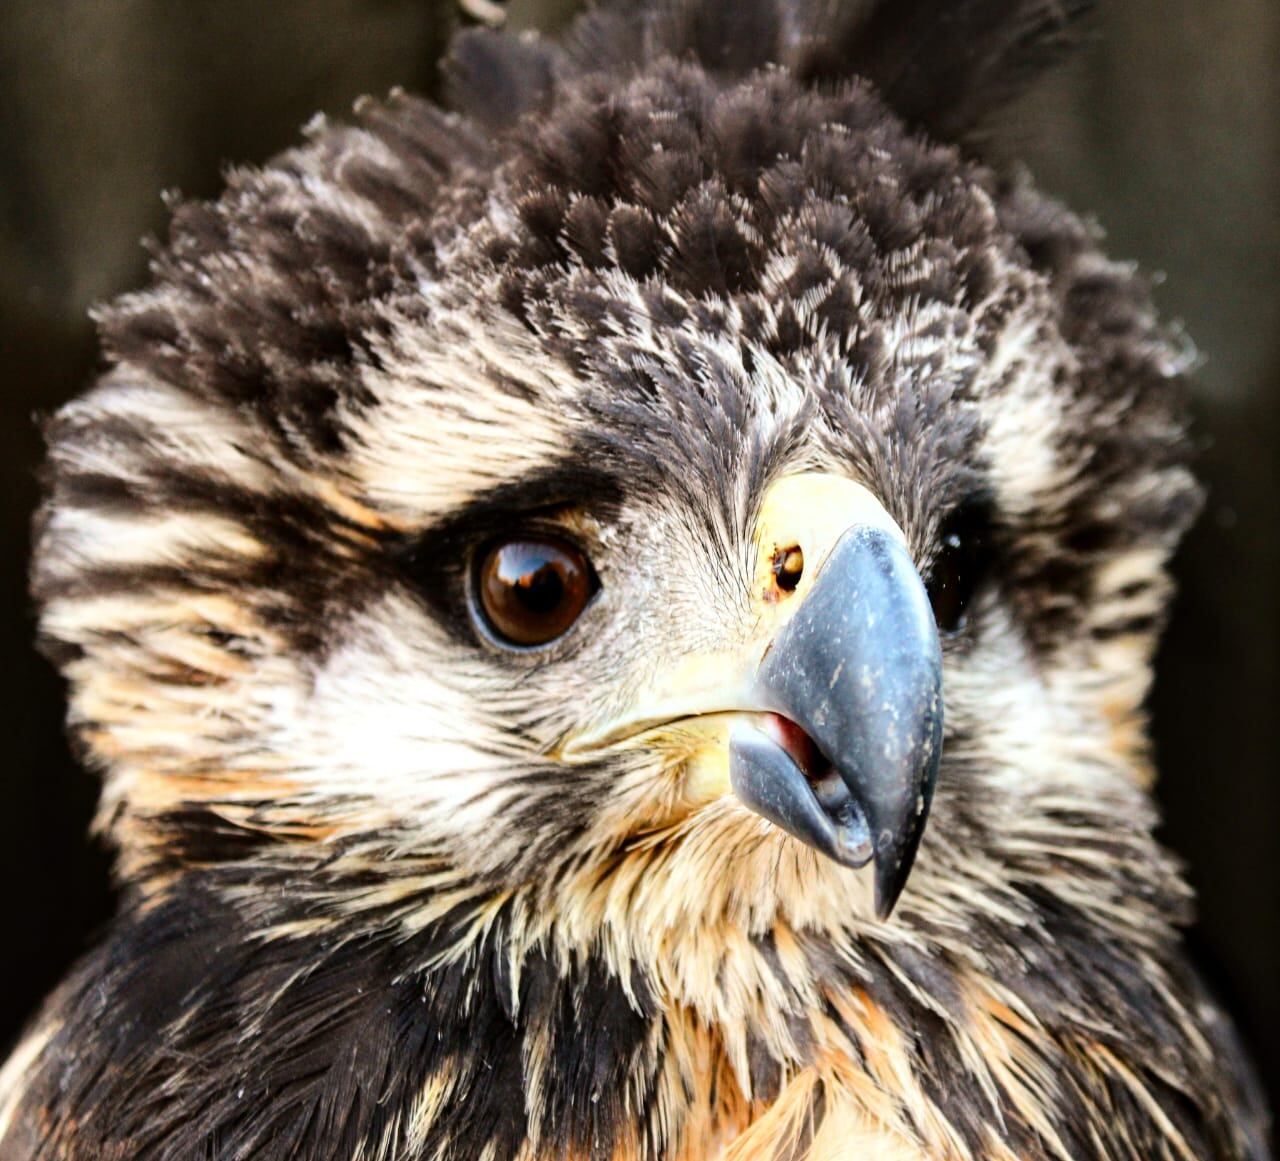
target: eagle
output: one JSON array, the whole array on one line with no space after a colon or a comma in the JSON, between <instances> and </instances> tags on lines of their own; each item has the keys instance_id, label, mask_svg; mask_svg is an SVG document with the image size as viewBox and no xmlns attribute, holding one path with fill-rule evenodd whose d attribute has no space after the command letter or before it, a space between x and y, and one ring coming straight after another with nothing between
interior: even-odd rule
<instances>
[{"instance_id":1,"label":"eagle","mask_svg":"<svg viewBox=\"0 0 1280 1161\"><path fill-rule=\"evenodd\" d=\"M48 423L49 460L32 573L43 646L68 680L71 736L103 784L96 827L114 849L120 911L35 1017L0 1075L0 1156L7 1161L834 1161L1265 1161L1266 1117L1236 1036L1181 945L1192 902L1177 862L1158 844L1144 703L1171 588L1166 561L1200 504L1185 416L1189 345L1156 317L1144 277L1102 253L1100 232L981 149L989 118L1078 39L1086 0L605 0L555 39L471 27L452 41L441 105L400 92L357 104L348 123L311 122L304 142L261 167L232 170L217 201L177 203L149 285L98 311L105 370Z\"/></svg>"}]
</instances>

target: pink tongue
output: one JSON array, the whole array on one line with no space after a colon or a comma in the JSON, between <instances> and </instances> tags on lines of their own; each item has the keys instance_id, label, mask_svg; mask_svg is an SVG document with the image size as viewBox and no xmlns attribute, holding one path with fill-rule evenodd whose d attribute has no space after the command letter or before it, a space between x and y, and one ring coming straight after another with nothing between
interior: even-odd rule
<instances>
[{"instance_id":1,"label":"pink tongue","mask_svg":"<svg viewBox=\"0 0 1280 1161\"><path fill-rule=\"evenodd\" d=\"M848 858L849 865L861 866L871 858L873 850L864 813L840 775L804 730L791 720L775 713L766 713L759 722L759 729L786 754L804 776L819 808L836 828L836 841Z\"/></svg>"},{"instance_id":2,"label":"pink tongue","mask_svg":"<svg viewBox=\"0 0 1280 1161\"><path fill-rule=\"evenodd\" d=\"M812 780L821 777L827 764L815 744L799 726L789 719L775 713L766 713L760 726L792 759L803 773Z\"/></svg>"}]
</instances>

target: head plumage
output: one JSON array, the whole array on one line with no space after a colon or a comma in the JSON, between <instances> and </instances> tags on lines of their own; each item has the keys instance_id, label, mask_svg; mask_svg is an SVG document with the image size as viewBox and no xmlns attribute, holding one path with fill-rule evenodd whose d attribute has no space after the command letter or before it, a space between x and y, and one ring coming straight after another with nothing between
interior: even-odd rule
<instances>
[{"instance_id":1,"label":"head plumage","mask_svg":"<svg viewBox=\"0 0 1280 1161\"><path fill-rule=\"evenodd\" d=\"M468 30L455 38L446 65L451 103L479 123L496 130L547 104L560 78L600 73L618 79L663 57L695 61L709 71L734 77L770 65L783 66L799 81L824 86L858 77L870 82L899 117L944 142L970 139L991 116L1073 49L1095 0L747 0L727 6L718 0L654 0L648 3L605 2L579 17L559 46L536 38L506 36L487 29Z\"/></svg>"}]
</instances>

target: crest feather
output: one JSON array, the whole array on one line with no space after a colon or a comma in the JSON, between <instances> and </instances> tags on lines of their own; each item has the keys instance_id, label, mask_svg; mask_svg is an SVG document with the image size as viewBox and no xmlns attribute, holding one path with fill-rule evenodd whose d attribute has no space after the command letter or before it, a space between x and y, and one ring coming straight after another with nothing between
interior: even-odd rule
<instances>
[{"instance_id":1,"label":"crest feather","mask_svg":"<svg viewBox=\"0 0 1280 1161\"><path fill-rule=\"evenodd\" d=\"M577 18L561 51L543 42L472 29L456 37L447 66L454 105L494 129L544 105L556 77L625 72L665 56L695 60L711 72L736 76L770 65L783 65L804 81L825 85L860 77L870 81L903 119L941 140L967 140L995 113L1073 49L1095 0L738 0L655 0L638 4L607 0Z\"/></svg>"}]
</instances>

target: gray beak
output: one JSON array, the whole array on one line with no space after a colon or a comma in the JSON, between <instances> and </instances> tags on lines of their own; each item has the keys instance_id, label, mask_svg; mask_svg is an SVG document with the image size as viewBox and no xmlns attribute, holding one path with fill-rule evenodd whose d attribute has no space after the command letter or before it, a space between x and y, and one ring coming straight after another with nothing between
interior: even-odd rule
<instances>
[{"instance_id":1,"label":"gray beak","mask_svg":"<svg viewBox=\"0 0 1280 1161\"><path fill-rule=\"evenodd\" d=\"M928 597L914 563L898 539L876 526L858 525L845 532L825 561L802 605L782 628L757 671L755 694L762 709L777 714L805 734L815 753L808 763L797 761L796 748L745 722L735 726L730 741L730 777L734 791L744 804L843 866L862 866L874 859L876 914L887 919L905 885L922 836L936 781L942 741L943 714L940 641Z\"/></svg>"}]
</instances>

